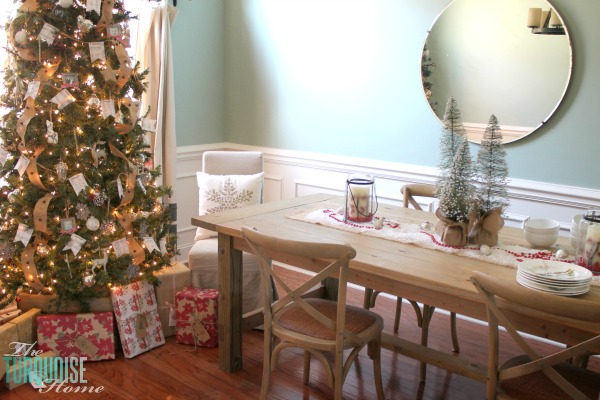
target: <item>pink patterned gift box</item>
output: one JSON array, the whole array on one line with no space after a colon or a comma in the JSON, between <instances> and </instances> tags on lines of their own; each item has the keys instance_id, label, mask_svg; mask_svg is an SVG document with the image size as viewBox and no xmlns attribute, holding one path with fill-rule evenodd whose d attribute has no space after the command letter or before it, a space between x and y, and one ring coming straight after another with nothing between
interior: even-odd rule
<instances>
[{"instance_id":1,"label":"pink patterned gift box","mask_svg":"<svg viewBox=\"0 0 600 400\"><path fill-rule=\"evenodd\" d=\"M159 346L165 343L160 317L157 310L157 304L153 285L146 282L136 282L129 285L111 288L111 294L117 325L124 354L126 358L132 358L151 349Z\"/></svg>"},{"instance_id":2,"label":"pink patterned gift box","mask_svg":"<svg viewBox=\"0 0 600 400\"><path fill-rule=\"evenodd\" d=\"M217 347L218 343L217 326L217 316L218 310L217 305L218 293L217 289L203 289L192 287L187 287L176 293L176 342L178 343L194 345L206 347Z\"/></svg>"},{"instance_id":3,"label":"pink patterned gift box","mask_svg":"<svg viewBox=\"0 0 600 400\"><path fill-rule=\"evenodd\" d=\"M37 333L38 349L45 352L52 351L61 357L85 357L89 361L110 360L115 359L115 349L113 316L112 312L48 315L37 316Z\"/></svg>"}]
</instances>

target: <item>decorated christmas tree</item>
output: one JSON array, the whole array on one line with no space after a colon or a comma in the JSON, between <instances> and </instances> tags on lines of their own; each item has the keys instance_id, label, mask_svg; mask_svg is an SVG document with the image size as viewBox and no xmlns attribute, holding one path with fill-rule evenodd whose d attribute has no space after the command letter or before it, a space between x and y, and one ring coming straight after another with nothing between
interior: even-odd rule
<instances>
[{"instance_id":1,"label":"decorated christmas tree","mask_svg":"<svg viewBox=\"0 0 600 400\"><path fill-rule=\"evenodd\" d=\"M473 169L467 138L461 138L459 146L450 169L444 177L441 185L438 190L437 195L439 199L439 210L446 219L456 222L464 222L468 221L472 202L474 189L472 184L473 174Z\"/></svg>"},{"instance_id":2,"label":"decorated christmas tree","mask_svg":"<svg viewBox=\"0 0 600 400\"><path fill-rule=\"evenodd\" d=\"M476 183L476 197L478 205L478 213L482 215L494 209L499 208L504 210L509 204L506 187L508 174L508 168L506 160L506 153L503 146L503 140L501 131L496 117L491 115L482 140L480 148L478 152L474 170Z\"/></svg>"},{"instance_id":3,"label":"decorated christmas tree","mask_svg":"<svg viewBox=\"0 0 600 400\"><path fill-rule=\"evenodd\" d=\"M153 165L145 136L155 122L138 116L138 100L147 87L143 80L148 71L140 71L127 54L129 13L124 9L122 1L26 0L6 24L9 58L4 71L4 91L0 99L5 110L0 123L0 162L3 185L0 192L0 212L2 223L0 234L0 308L12 302L21 290L27 293L55 294L60 301L75 301L85 306L90 299L106 295L108 287L138 280L154 281L153 273L169 263L172 256L168 250L170 215L162 200L171 194L171 189L154 183L162 171Z\"/></svg>"}]
</instances>

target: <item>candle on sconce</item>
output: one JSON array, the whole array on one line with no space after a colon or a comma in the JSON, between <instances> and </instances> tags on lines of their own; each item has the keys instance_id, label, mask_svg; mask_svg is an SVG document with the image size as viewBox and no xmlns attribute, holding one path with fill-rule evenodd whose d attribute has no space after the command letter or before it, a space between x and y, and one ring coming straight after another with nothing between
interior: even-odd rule
<instances>
[{"instance_id":1,"label":"candle on sconce","mask_svg":"<svg viewBox=\"0 0 600 400\"><path fill-rule=\"evenodd\" d=\"M555 27L562 26L562 24L558 15L555 10L551 10L550 13L549 27Z\"/></svg>"},{"instance_id":2,"label":"candle on sconce","mask_svg":"<svg viewBox=\"0 0 600 400\"><path fill-rule=\"evenodd\" d=\"M541 8L529 8L528 16L527 25L530 28L536 28L540 26L540 25L542 10Z\"/></svg>"}]
</instances>

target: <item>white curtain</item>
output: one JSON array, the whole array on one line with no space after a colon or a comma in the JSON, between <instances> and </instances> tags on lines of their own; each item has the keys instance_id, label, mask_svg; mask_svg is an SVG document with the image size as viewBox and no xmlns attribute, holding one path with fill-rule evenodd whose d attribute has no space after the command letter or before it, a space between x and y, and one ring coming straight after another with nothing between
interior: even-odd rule
<instances>
[{"instance_id":1,"label":"white curtain","mask_svg":"<svg viewBox=\"0 0 600 400\"><path fill-rule=\"evenodd\" d=\"M142 70L149 69L150 73L147 77L148 89L142 97L141 111L143 115L150 108L147 118L157 120L156 133L149 133L151 150L154 155L154 166L161 165L163 175L157 183L175 187L176 156L176 134L174 88L171 37L171 28L177 13L177 9L164 0L160 2L148 2L139 8L139 21L135 59L140 62ZM174 223L173 229L176 229L176 205L175 193L171 199L165 199L165 203L170 205L173 211Z\"/></svg>"}]
</instances>

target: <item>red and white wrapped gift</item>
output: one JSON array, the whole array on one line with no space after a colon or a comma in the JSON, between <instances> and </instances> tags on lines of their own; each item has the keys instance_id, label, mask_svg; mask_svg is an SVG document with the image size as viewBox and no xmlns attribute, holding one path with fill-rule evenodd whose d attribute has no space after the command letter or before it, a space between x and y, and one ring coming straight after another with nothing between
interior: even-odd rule
<instances>
[{"instance_id":1,"label":"red and white wrapped gift","mask_svg":"<svg viewBox=\"0 0 600 400\"><path fill-rule=\"evenodd\" d=\"M151 349L159 346L165 343L161 320L157 310L157 304L153 285L146 282L136 282L129 285L116 287L111 288L111 296L121 342L124 354L126 358L132 358Z\"/></svg>"},{"instance_id":2,"label":"red and white wrapped gift","mask_svg":"<svg viewBox=\"0 0 600 400\"><path fill-rule=\"evenodd\" d=\"M37 317L37 331L38 349L45 352L52 351L61 357L84 357L89 361L111 360L115 358L114 324L112 311L95 313L43 315Z\"/></svg>"},{"instance_id":3,"label":"red and white wrapped gift","mask_svg":"<svg viewBox=\"0 0 600 400\"><path fill-rule=\"evenodd\" d=\"M176 296L176 342L178 343L213 348L218 346L218 338L217 321L218 307L217 303L218 297L218 289L203 289L192 287L187 287L178 292Z\"/></svg>"}]
</instances>

